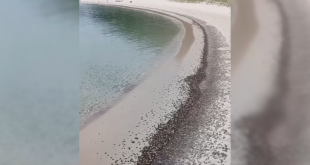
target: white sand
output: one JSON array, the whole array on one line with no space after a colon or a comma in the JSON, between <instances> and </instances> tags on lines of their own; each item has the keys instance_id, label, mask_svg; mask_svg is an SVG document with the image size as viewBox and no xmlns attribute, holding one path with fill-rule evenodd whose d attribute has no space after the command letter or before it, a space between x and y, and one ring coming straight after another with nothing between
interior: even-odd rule
<instances>
[{"instance_id":1,"label":"white sand","mask_svg":"<svg viewBox=\"0 0 310 165\"><path fill-rule=\"evenodd\" d=\"M141 149L149 144L146 141L149 136L155 132L155 127L160 123L164 123L170 118L163 118L171 112L175 111L174 104L179 103L186 98L186 93L179 89L185 85L184 78L194 73L197 69L200 63L201 53L203 46L203 35L201 30L195 25L193 28L195 39L185 58L181 61L173 57L167 61L155 71L144 81L123 98L120 102L99 118L80 131L80 165L112 164L116 160L123 158L132 159L136 161ZM158 1L152 0L142 1L144 0L135 0L133 4L127 3L130 2L126 0L122 2L111 2L108 4L113 4L146 8L152 7L155 11L164 10L195 17L200 19L218 28L221 33L225 36L227 43L230 43L230 12L228 8L203 4L183 4L170 2L162 0ZM193 23L189 19L168 13L181 19L189 23ZM89 0L82 0L82 2L92 3L96 3L99 1ZM230 63L226 63L225 69L229 71ZM126 164L135 164L127 162Z\"/></svg>"}]
</instances>

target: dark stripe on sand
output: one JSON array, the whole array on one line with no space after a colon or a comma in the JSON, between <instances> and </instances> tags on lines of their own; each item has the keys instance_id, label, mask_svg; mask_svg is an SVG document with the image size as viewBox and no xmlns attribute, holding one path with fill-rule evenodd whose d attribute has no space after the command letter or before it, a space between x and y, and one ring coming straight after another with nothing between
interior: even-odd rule
<instances>
[{"instance_id":1,"label":"dark stripe on sand","mask_svg":"<svg viewBox=\"0 0 310 165\"><path fill-rule=\"evenodd\" d=\"M246 158L248 165L272 165L276 163L276 158L272 151L272 148L268 140L269 135L273 130L283 119L285 115L285 108L283 104L284 102L284 97L286 96L288 87L287 80L287 71L290 52L289 27L288 21L284 10L280 2L278 1L274 1L278 8L281 16L282 26L282 32L283 40L281 46L280 59L278 65L278 73L275 84L277 92L273 98L269 100L269 101L261 113L257 115L246 118L243 122L243 129L248 130L249 148Z\"/></svg>"},{"instance_id":2,"label":"dark stripe on sand","mask_svg":"<svg viewBox=\"0 0 310 165\"><path fill-rule=\"evenodd\" d=\"M208 65L207 63L208 47L208 40L206 31L204 27L197 21L191 18L187 17L187 18L192 20L202 31L204 40L204 46L202 52L202 57L201 61L200 66L196 73L186 78L185 81L189 86L189 96L185 102L180 105L177 111L173 114L171 119L167 123L161 124L156 128L156 133L151 136L149 142L149 146L144 147L142 151L142 155L138 159L137 165L149 165L153 163L157 156L164 148L168 144L176 138L176 133L183 126L183 122L187 117L189 113L193 110L194 105L196 105L201 96L201 91L198 85L205 80L206 76L205 71ZM185 17L187 16L181 15L179 15Z\"/></svg>"}]
</instances>

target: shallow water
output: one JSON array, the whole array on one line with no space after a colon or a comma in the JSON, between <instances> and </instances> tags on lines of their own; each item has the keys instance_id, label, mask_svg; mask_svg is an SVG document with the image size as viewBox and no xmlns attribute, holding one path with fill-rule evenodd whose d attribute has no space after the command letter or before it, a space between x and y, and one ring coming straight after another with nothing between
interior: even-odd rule
<instances>
[{"instance_id":1,"label":"shallow water","mask_svg":"<svg viewBox=\"0 0 310 165\"><path fill-rule=\"evenodd\" d=\"M145 78L146 73L150 72L159 63L175 54L181 44L179 39L181 35L181 24L165 17L150 13L129 9L98 5L80 4L80 23L79 27L80 31L80 97L79 107L81 116L89 115L96 112L105 110L109 105L120 97L124 92L128 92L129 88L138 83Z\"/></svg>"}]
</instances>

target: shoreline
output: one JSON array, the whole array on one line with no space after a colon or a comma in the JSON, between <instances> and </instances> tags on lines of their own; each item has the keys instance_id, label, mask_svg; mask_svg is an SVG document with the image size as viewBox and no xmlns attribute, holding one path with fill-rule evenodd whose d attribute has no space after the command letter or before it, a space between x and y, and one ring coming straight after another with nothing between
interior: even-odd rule
<instances>
[{"instance_id":1,"label":"shoreline","mask_svg":"<svg viewBox=\"0 0 310 165\"><path fill-rule=\"evenodd\" d=\"M149 142L149 146L143 148L142 152L142 156L139 157L137 164L141 165L146 164L152 164L161 150L165 147L165 145L171 141L171 138L175 138L175 132L182 127L182 122L188 115L193 109L193 105L200 99L201 95L201 91L199 88L200 83L207 77L204 71L208 65L207 59L208 51L208 40L206 32L203 26L199 23L193 19L191 20L200 27L203 33L204 42L204 46L203 46L201 63L199 68L194 75L188 76L185 80L189 87L189 95L186 100L186 101L181 104L171 118L167 123L161 123L156 129L156 134L152 135Z\"/></svg>"},{"instance_id":2,"label":"shoreline","mask_svg":"<svg viewBox=\"0 0 310 165\"><path fill-rule=\"evenodd\" d=\"M181 34L183 39L182 40L180 46L176 51L174 55L169 55L169 57L165 57L165 60L162 61L146 71L145 74L139 77L140 80L137 82L129 85L123 89L123 91L120 96L111 102L103 108L89 115L85 115L82 117L82 121L81 121L80 122L79 131L80 131L99 118L116 105L123 99L129 93L136 87L138 86L154 72L160 68L166 60L170 60L171 58L175 58L179 61L181 62L189 50L195 38L194 37L192 26L187 22L183 20L168 14L162 13L155 11L137 8L124 6L115 5L103 4L99 4L97 5L102 5L115 7L120 8L126 8L132 10L139 10L145 12L147 12L165 17L168 19L172 20L174 23L179 24L182 26L182 30L178 33L185 33L186 34ZM174 42L179 36L178 35L171 41ZM87 4L94 4L92 3L84 3ZM167 53L162 53L166 51L165 50L161 53L165 54ZM171 43L167 46L168 47L169 47ZM175 22L178 21L178 23ZM169 48L164 48L167 49Z\"/></svg>"},{"instance_id":3,"label":"shoreline","mask_svg":"<svg viewBox=\"0 0 310 165\"><path fill-rule=\"evenodd\" d=\"M189 51L184 58L183 62L188 64L179 63L173 60L165 63L162 68L153 75L139 86L129 93L129 96L119 104L128 105L125 110L121 105L116 105L118 108L112 108L109 112L109 116L103 116L92 123L90 128L87 127L80 132L80 141L81 151L80 163L86 162L91 164L102 163L115 163L119 162L130 164L136 163L139 164L147 164L156 162L156 158L167 150L167 145L172 145L171 139L176 139L179 131L184 126L183 123L192 118L191 113L201 112L197 108L201 107L199 101L205 97L204 91L208 92L208 96L212 102L216 102L228 104L225 108L225 113L230 108L229 97L218 101L212 95L218 97L217 94L213 94L205 90L200 85L206 81L213 81L209 78L215 76L211 74L207 77L210 67L207 68L210 57L207 56L210 52L223 51L219 49L222 46L226 47L225 44L212 43L217 41L225 42L230 41L230 38L224 37L224 41L220 34L208 34L211 33L218 33L216 28L210 26L203 21L187 15L182 15L173 11L166 11L159 9L151 9L143 7L116 5L118 6L134 8L145 11L149 10L176 16L193 23L194 35L197 37ZM157 90L155 84L155 91L160 93L167 91L168 93L158 97L153 98L143 97L143 99L138 101L140 105L134 105L125 101L128 100L134 101L132 97L139 95L145 96L147 93L141 91L143 85L149 85L158 80L170 76L178 76L177 84L173 84L177 88L173 89L170 83L168 90L163 88ZM220 87L213 87L219 93L228 90L225 96L230 95L230 87L229 80L227 79L231 77L222 71L225 75L225 81L229 82L222 90ZM100 158L89 152L101 152L103 148L106 152ZM139 118L133 117L136 115L134 110L126 110L134 107L141 108L137 110L143 113L138 114ZM121 118L124 117L120 124L116 122L110 117ZM225 153L226 157L219 160L229 162L229 153ZM229 119L223 120L225 129L229 124ZM143 127L139 121L138 125L133 124L135 119L142 121ZM106 136L98 139L99 132ZM164 73L171 69L174 74ZM144 108L151 109L142 116L145 111ZM208 41L208 37L212 38L216 41ZM229 149L228 139L223 144L227 144ZM109 123L114 123L115 125L106 126ZM156 101L156 105L152 105L154 100ZM215 78L218 81L223 81L219 78ZM116 112L119 107L122 111ZM172 99L172 103L166 102ZM154 116L150 120L148 116ZM144 90L152 87L148 86ZM102 144L102 148L97 146ZM228 115L226 118L231 114L228 111ZM211 57L215 59L220 57ZM226 68L225 72L230 69ZM210 64L211 66L218 64ZM128 133L122 132L126 130ZM113 6L117 3L112 3ZM159 110L161 113L157 114ZM117 139L120 135L122 137ZM166 160L168 162L173 160Z\"/></svg>"}]
</instances>

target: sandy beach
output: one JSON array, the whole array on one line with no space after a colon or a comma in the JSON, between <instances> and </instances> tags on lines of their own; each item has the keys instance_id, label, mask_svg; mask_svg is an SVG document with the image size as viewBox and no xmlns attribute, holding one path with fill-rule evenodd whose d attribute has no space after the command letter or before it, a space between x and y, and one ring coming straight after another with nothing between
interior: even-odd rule
<instances>
[{"instance_id":1,"label":"sandy beach","mask_svg":"<svg viewBox=\"0 0 310 165\"><path fill-rule=\"evenodd\" d=\"M204 4L186 4L170 2L163 0L158 1L152 0L136 0L132 3L126 0L122 2L107 2L100 1L100 5L117 5L121 7L127 7L137 10L142 10L165 16L180 22L183 26L184 35L179 52L166 61L155 70L142 82L125 96L115 105L104 114L80 130L80 165L115 164L163 164L176 164L197 163L208 164L212 163L221 164L230 164L230 84L230 8ZM82 0L81 3L98 3L98 1L88 0Z\"/></svg>"}]
</instances>

